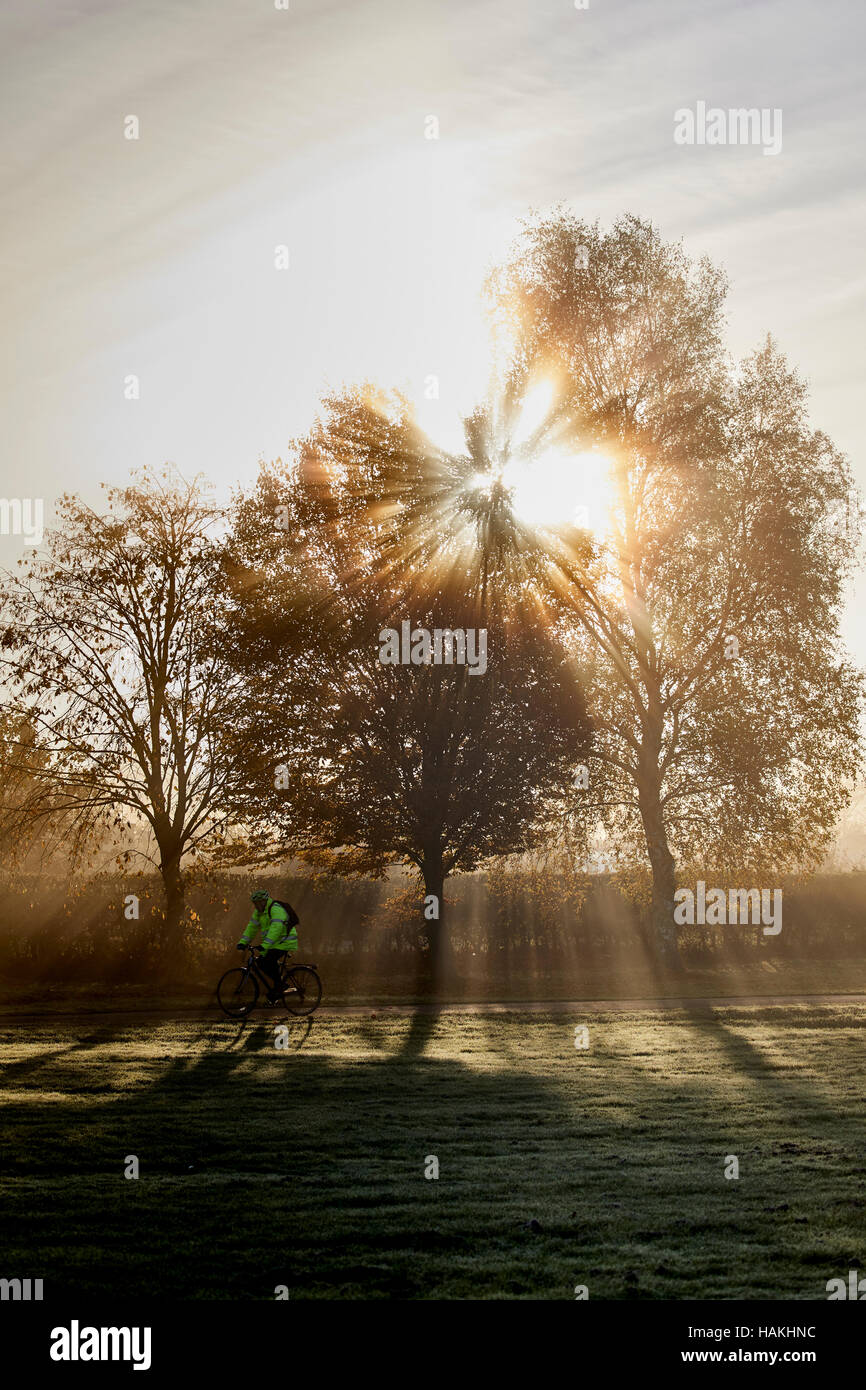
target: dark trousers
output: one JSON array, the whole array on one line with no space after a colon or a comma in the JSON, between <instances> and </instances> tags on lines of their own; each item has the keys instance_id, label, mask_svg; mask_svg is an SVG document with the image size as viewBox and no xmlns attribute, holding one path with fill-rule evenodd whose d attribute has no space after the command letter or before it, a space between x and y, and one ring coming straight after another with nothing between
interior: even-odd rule
<instances>
[{"instance_id":1,"label":"dark trousers","mask_svg":"<svg viewBox=\"0 0 866 1390\"><path fill-rule=\"evenodd\" d=\"M286 950L269 950L259 957L258 966L272 982L272 992L275 992L280 985L280 963L286 954Z\"/></svg>"}]
</instances>

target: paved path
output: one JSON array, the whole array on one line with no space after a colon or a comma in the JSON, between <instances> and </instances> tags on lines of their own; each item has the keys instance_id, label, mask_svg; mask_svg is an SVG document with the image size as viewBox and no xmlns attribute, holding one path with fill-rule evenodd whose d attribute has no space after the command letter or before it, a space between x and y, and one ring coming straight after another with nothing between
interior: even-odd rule
<instances>
[{"instance_id":1,"label":"paved path","mask_svg":"<svg viewBox=\"0 0 866 1390\"><path fill-rule=\"evenodd\" d=\"M348 1004L323 1002L320 1013L385 1017L441 1013L465 1014L534 1013L622 1013L677 1010L696 1011L735 1007L866 1005L866 993L846 994L746 995L699 997L639 997L624 999L598 999L462 1002L437 1004L428 1002L417 1004ZM226 1021L214 1002L208 1001L202 1005L178 1006L155 1009L151 1006L114 1005L108 1000L92 1008L37 1010L27 1006L9 1006L0 1010L4 1025L61 1022L66 1025L76 1021L88 1026L100 1022L119 1022L125 1019L144 1021ZM287 1017L274 1011L258 1008L252 1018L256 1022Z\"/></svg>"},{"instance_id":2,"label":"paved path","mask_svg":"<svg viewBox=\"0 0 866 1390\"><path fill-rule=\"evenodd\" d=\"M866 994L756 995L699 997L642 997L626 999L599 999L532 1001L490 1001L470 1003L400 1005L333 1005L333 1011L362 1014L375 1012L381 1015L405 1015L417 1012L495 1013L508 1012L613 1012L655 1011L683 1009L689 1010L737 1006L832 1005L866 1004Z\"/></svg>"}]
</instances>

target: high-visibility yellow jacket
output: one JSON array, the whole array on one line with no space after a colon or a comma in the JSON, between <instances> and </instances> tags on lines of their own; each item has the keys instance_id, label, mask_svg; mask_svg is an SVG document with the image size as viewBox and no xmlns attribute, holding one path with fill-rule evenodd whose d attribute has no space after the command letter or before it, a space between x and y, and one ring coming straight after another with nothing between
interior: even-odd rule
<instances>
[{"instance_id":1,"label":"high-visibility yellow jacket","mask_svg":"<svg viewBox=\"0 0 866 1390\"><path fill-rule=\"evenodd\" d=\"M281 905L269 897L262 911L253 910L253 914L240 940L240 944L248 945L260 930L263 937L260 944L262 950L283 950L296 951L298 944L296 927L289 927L288 915Z\"/></svg>"}]
</instances>

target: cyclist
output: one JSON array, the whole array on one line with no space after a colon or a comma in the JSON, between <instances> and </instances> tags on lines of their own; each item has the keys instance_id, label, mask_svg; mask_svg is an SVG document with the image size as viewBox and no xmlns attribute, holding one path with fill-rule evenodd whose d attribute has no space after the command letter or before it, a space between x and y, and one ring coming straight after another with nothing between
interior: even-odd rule
<instances>
[{"instance_id":1,"label":"cyclist","mask_svg":"<svg viewBox=\"0 0 866 1390\"><path fill-rule=\"evenodd\" d=\"M280 963L287 952L297 951L298 941L296 927L290 924L288 912L282 903L272 899L264 889L256 889L251 895L253 914L237 946L238 950L245 951L258 932L262 932L260 947L262 954L259 960L259 967L272 982L272 989L268 991L269 1002L273 1004L284 991L280 980Z\"/></svg>"}]
</instances>

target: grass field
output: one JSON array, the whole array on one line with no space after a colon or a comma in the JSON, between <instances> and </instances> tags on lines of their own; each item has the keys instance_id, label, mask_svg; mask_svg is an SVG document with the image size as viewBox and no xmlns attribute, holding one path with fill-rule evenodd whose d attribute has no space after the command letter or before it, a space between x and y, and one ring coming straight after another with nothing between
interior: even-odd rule
<instances>
[{"instance_id":1,"label":"grass field","mask_svg":"<svg viewBox=\"0 0 866 1390\"><path fill-rule=\"evenodd\" d=\"M825 1284L866 1259L863 1086L863 1005L796 1006L605 1014L448 1012L382 1017L333 1013L288 1023L288 1048L274 1049L274 1021L267 1015L243 1029L220 1019L110 1023L57 1018L4 1030L1 1275L44 1278L46 1299L75 1291L175 1298L273 1299L276 1285L287 1285L290 1298L573 1298L578 1283L601 1299L825 1299ZM575 1048L575 1025L589 1026L588 1049ZM739 1179L724 1178L726 1155L738 1156ZM139 1179L123 1177L127 1154L139 1159ZM427 1157L438 1158L439 1179L424 1178Z\"/></svg>"}]
</instances>

